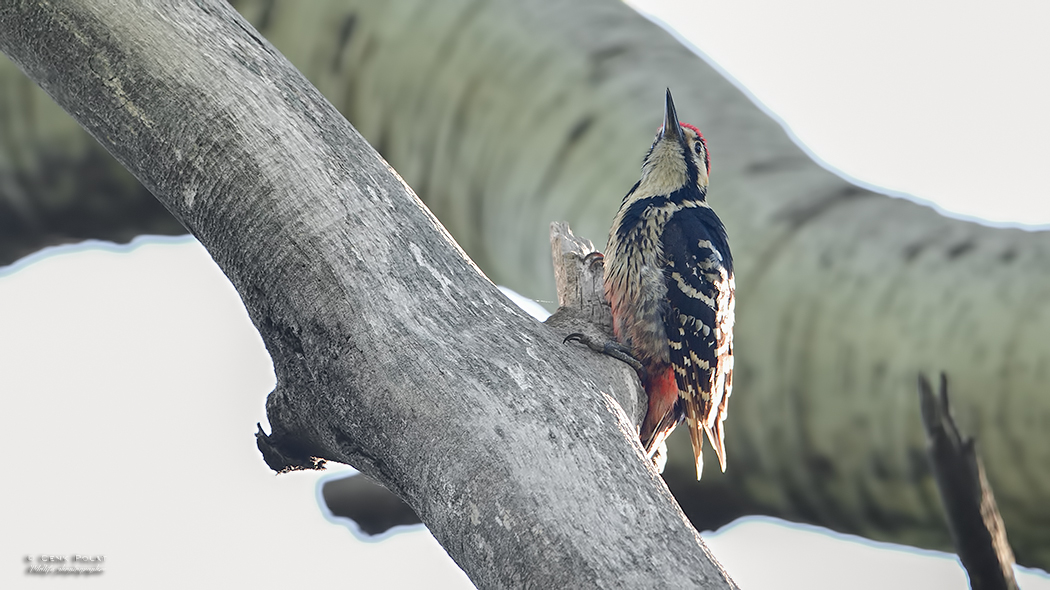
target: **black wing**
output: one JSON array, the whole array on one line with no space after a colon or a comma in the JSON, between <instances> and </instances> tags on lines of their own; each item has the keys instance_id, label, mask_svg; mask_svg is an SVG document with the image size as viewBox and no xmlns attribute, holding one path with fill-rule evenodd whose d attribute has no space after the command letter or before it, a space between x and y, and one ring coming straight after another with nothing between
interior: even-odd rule
<instances>
[{"instance_id":1,"label":"black wing","mask_svg":"<svg viewBox=\"0 0 1050 590\"><path fill-rule=\"evenodd\" d=\"M670 351L670 360L679 390L681 410L687 423L697 464L698 478L702 467L701 455L703 432L707 434L718 456L721 468L725 471L725 453L722 426L732 385L732 331L734 319L734 285L731 255L724 226L712 210L705 206L683 208L672 215L663 232L663 252L667 263L665 276L669 309L665 319Z\"/></svg>"}]
</instances>

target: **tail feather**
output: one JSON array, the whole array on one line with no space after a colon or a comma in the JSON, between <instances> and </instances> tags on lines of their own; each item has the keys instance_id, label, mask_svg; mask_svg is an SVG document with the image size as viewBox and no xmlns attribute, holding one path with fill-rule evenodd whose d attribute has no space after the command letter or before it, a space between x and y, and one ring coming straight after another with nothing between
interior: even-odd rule
<instances>
[{"instance_id":1,"label":"tail feather","mask_svg":"<svg viewBox=\"0 0 1050 590\"><path fill-rule=\"evenodd\" d=\"M732 379L733 375L732 356L729 356L724 370L722 394L718 400L718 406L715 412L711 415L709 424L705 424L705 429L719 460L722 473L726 471L726 456L724 438L724 425L728 412L728 400L732 391Z\"/></svg>"},{"instance_id":2,"label":"tail feather","mask_svg":"<svg viewBox=\"0 0 1050 590\"><path fill-rule=\"evenodd\" d=\"M723 422L717 419L712 426L704 425L704 430L713 447L719 461L720 467L723 474L726 470L726 458L724 440Z\"/></svg>"},{"instance_id":3,"label":"tail feather","mask_svg":"<svg viewBox=\"0 0 1050 590\"><path fill-rule=\"evenodd\" d=\"M702 453L703 441L703 435L696 426L696 422L691 420L687 416L688 428L695 462L697 481L701 479L703 468L703 457Z\"/></svg>"}]
</instances>

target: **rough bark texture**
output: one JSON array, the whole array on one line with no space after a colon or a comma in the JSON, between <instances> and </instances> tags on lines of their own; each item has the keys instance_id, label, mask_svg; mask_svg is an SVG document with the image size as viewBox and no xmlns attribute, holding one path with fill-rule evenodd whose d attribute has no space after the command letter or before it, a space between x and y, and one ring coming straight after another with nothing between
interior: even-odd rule
<instances>
[{"instance_id":1,"label":"rough bark texture","mask_svg":"<svg viewBox=\"0 0 1050 590\"><path fill-rule=\"evenodd\" d=\"M404 497L480 588L500 587L732 587L641 453L627 419L608 393L631 385L585 352L564 346L553 333L518 310L482 275L411 192L328 102L240 16L219 0L113 6L104 0L26 0L5 5L0 23L0 48L123 163L206 247L240 293L271 354L279 384L266 403L273 434L261 439L286 457L323 458L352 464Z\"/></svg>"},{"instance_id":2,"label":"rough bark texture","mask_svg":"<svg viewBox=\"0 0 1050 590\"><path fill-rule=\"evenodd\" d=\"M956 377L955 405L962 427L980 438L992 483L1019 562L1050 568L1050 397L1045 394L1050 377L1050 294L1050 234L988 228L941 217L929 209L853 187L811 161L776 124L709 66L666 34L615 0L582 0L568 4L543 0L453 0L329 1L238 0L235 5L313 81L406 178L492 278L532 297L549 300L554 295L546 245L548 222L567 218L579 234L602 243L619 200L637 177L641 157L659 123L662 88L672 86L683 117L703 129L713 153L711 200L726 223L738 265L737 377L732 415L726 425L730 471L691 482L688 441L675 436L665 479L692 520L710 528L740 514L766 512L872 537L929 547L949 548L914 406L914 374L946 370ZM64 154L85 143L50 119L44 133L27 126L17 142L0 135L0 160L20 162L13 145ZM0 70L7 99L35 114L45 107Z\"/></svg>"},{"instance_id":3,"label":"rough bark texture","mask_svg":"<svg viewBox=\"0 0 1050 590\"><path fill-rule=\"evenodd\" d=\"M942 500L947 521L959 558L966 570L972 590L1018 590L1013 568L1015 562L993 492L986 479L983 464L977 453L975 440L971 437L963 437L956 425L950 409L947 379L942 373L939 392L935 395L925 376L919 376L919 392L922 420L928 439L928 454Z\"/></svg>"}]
</instances>

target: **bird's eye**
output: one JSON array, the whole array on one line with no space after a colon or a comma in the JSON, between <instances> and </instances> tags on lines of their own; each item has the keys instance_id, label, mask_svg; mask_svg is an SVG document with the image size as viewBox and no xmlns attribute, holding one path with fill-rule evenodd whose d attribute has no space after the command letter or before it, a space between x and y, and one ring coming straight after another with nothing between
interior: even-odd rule
<instances>
[{"instance_id":1,"label":"bird's eye","mask_svg":"<svg viewBox=\"0 0 1050 590\"><path fill-rule=\"evenodd\" d=\"M702 147L702 142L697 142L695 145L695 151L697 155L698 155L702 154L703 146Z\"/></svg>"}]
</instances>

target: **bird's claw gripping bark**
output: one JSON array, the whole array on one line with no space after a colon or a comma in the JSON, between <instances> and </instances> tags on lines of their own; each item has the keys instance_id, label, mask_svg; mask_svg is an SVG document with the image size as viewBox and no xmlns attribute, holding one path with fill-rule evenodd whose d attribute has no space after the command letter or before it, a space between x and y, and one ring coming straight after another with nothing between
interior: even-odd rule
<instances>
[{"instance_id":1,"label":"bird's claw gripping bark","mask_svg":"<svg viewBox=\"0 0 1050 590\"><path fill-rule=\"evenodd\" d=\"M562 343L574 341L585 345L596 352L615 358L631 366L639 375L643 379L645 374L645 369L641 362L636 359L631 353L630 349L622 344L611 340L597 341L586 335L581 333L573 333L566 336Z\"/></svg>"}]
</instances>

